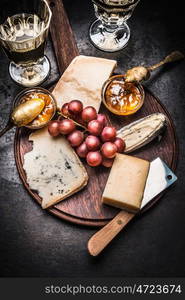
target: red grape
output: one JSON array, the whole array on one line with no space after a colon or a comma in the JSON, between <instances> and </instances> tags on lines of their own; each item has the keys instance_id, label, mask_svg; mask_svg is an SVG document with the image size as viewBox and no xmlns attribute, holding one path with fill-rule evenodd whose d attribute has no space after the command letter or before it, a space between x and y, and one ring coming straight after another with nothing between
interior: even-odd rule
<instances>
[{"instance_id":1,"label":"red grape","mask_svg":"<svg viewBox=\"0 0 185 300\"><path fill-rule=\"evenodd\" d=\"M67 103L63 104L63 105L61 109L62 114L66 116L70 116L70 114L68 108L69 104Z\"/></svg>"},{"instance_id":2,"label":"red grape","mask_svg":"<svg viewBox=\"0 0 185 300\"><path fill-rule=\"evenodd\" d=\"M116 155L117 149L116 145L114 143L110 142L106 142L102 145L101 150L101 151L104 157L108 158L112 158Z\"/></svg>"},{"instance_id":3,"label":"red grape","mask_svg":"<svg viewBox=\"0 0 185 300\"><path fill-rule=\"evenodd\" d=\"M87 146L85 142L84 141L81 145L76 148L76 151L79 157L84 158L85 158L88 152L88 150Z\"/></svg>"},{"instance_id":4,"label":"red grape","mask_svg":"<svg viewBox=\"0 0 185 300\"><path fill-rule=\"evenodd\" d=\"M81 113L83 109L83 105L81 101L77 100L72 100L68 105L68 109L70 113L75 114L75 115Z\"/></svg>"},{"instance_id":5,"label":"red grape","mask_svg":"<svg viewBox=\"0 0 185 300\"><path fill-rule=\"evenodd\" d=\"M88 106L84 108L81 114L82 120L86 122L88 122L92 120L95 120L97 117L97 113L94 107L90 106Z\"/></svg>"},{"instance_id":6,"label":"red grape","mask_svg":"<svg viewBox=\"0 0 185 300\"><path fill-rule=\"evenodd\" d=\"M88 164L91 166L96 167L94 166L99 166L101 164L102 160L102 156L99 151L92 151L88 153L86 159Z\"/></svg>"},{"instance_id":7,"label":"red grape","mask_svg":"<svg viewBox=\"0 0 185 300\"><path fill-rule=\"evenodd\" d=\"M80 115L73 115L72 118L74 121L84 126L85 126L85 124L83 120L82 120Z\"/></svg>"},{"instance_id":8,"label":"red grape","mask_svg":"<svg viewBox=\"0 0 185 300\"><path fill-rule=\"evenodd\" d=\"M85 140L85 142L87 146L88 150L93 151L98 150L100 146L100 141L98 137L91 135L89 135Z\"/></svg>"},{"instance_id":9,"label":"red grape","mask_svg":"<svg viewBox=\"0 0 185 300\"><path fill-rule=\"evenodd\" d=\"M55 120L56 121L50 121L48 125L48 131L50 135L54 137L58 136L60 132L59 131L59 121Z\"/></svg>"},{"instance_id":10,"label":"red grape","mask_svg":"<svg viewBox=\"0 0 185 300\"><path fill-rule=\"evenodd\" d=\"M63 120L59 122L59 129L60 133L66 135L64 134L68 134L75 130L76 127L73 121L69 119L63 119Z\"/></svg>"},{"instance_id":11,"label":"red grape","mask_svg":"<svg viewBox=\"0 0 185 300\"><path fill-rule=\"evenodd\" d=\"M93 135L100 135L101 132L103 127L101 123L97 120L93 120L88 123L88 127L87 127L89 132Z\"/></svg>"},{"instance_id":12,"label":"red grape","mask_svg":"<svg viewBox=\"0 0 185 300\"><path fill-rule=\"evenodd\" d=\"M124 140L118 137L117 136L114 142L114 143L117 147L117 152L120 153L124 152L125 146L126 146Z\"/></svg>"},{"instance_id":13,"label":"red grape","mask_svg":"<svg viewBox=\"0 0 185 300\"><path fill-rule=\"evenodd\" d=\"M104 166L108 168L112 166L114 161L114 158L109 158L103 157L102 164Z\"/></svg>"},{"instance_id":14,"label":"red grape","mask_svg":"<svg viewBox=\"0 0 185 300\"><path fill-rule=\"evenodd\" d=\"M73 131L73 132L69 134L67 138L70 143L72 147L78 147L82 142L84 138L84 136L83 132L80 131L80 130L77 130Z\"/></svg>"},{"instance_id":15,"label":"red grape","mask_svg":"<svg viewBox=\"0 0 185 300\"><path fill-rule=\"evenodd\" d=\"M105 126L107 127L104 127L102 132L101 134L101 138L103 142L112 141L114 141L116 137L116 130L115 128L110 126Z\"/></svg>"},{"instance_id":16,"label":"red grape","mask_svg":"<svg viewBox=\"0 0 185 300\"><path fill-rule=\"evenodd\" d=\"M105 115L103 114L97 114L97 119L102 125L104 128L107 124L107 119Z\"/></svg>"}]
</instances>

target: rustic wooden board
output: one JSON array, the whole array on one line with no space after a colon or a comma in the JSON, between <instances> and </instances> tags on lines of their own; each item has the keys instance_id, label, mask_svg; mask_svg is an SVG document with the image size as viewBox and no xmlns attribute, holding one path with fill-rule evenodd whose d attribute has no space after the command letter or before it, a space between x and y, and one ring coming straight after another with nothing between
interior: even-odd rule
<instances>
[{"instance_id":1,"label":"rustic wooden board","mask_svg":"<svg viewBox=\"0 0 185 300\"><path fill-rule=\"evenodd\" d=\"M82 190L65 200L56 205L52 209L48 209L49 211L58 215L59 217L64 218L75 223L94 226L102 225L115 216L119 210L110 207L101 203L101 196L107 180L108 175L110 170L106 168L102 167L93 168L88 166L84 161L85 166L89 175L89 184ZM155 112L162 112L167 116L168 124L161 140L156 139L149 144L131 154L133 155L142 158L150 160L150 161L159 156L162 159L174 170L176 166L178 152L177 141L174 127L168 112L166 110L162 105L150 92L146 91L146 95L145 102L142 109L132 116L126 117L117 117L110 113L107 112L102 104L101 111L106 112L113 125L118 129L130 123L131 122ZM32 144L27 140L30 133L30 130L23 128L17 130L15 141L15 157L19 173L25 186L28 191L39 204L41 200L37 193L30 190L26 180L26 175L23 168L24 154L32 149ZM161 198L159 196L155 201Z\"/></svg>"},{"instance_id":2,"label":"rustic wooden board","mask_svg":"<svg viewBox=\"0 0 185 300\"><path fill-rule=\"evenodd\" d=\"M100 200L109 172L109 170L103 167L94 168L88 167L85 163L90 179L88 185L81 191L56 205L48 211L61 218L78 224L93 226L101 226L105 224L117 214L118 210L105 205L102 205ZM152 160L159 156L173 169L174 171L177 163L178 151L177 140L172 120L168 112L159 100L148 91L146 91L146 95L145 102L141 110L132 116L124 117L115 116L107 111L102 104L101 111L107 113L113 125L118 129L130 123L131 122L155 112L162 112L167 116L168 124L167 128L161 141L160 142L156 139L146 146L132 154L138 157ZM54 48L61 75L74 57L79 54L74 37L66 14L61 0L48 0L53 13L51 28L50 30ZM37 194L29 189L29 187L26 181L26 175L23 168L24 154L32 149L32 144L27 140L30 133L29 129L23 128L16 131L15 142L15 157L18 170L24 185L33 198L40 204L41 200ZM152 201L152 203L160 199L161 195Z\"/></svg>"},{"instance_id":3,"label":"rustic wooden board","mask_svg":"<svg viewBox=\"0 0 185 300\"><path fill-rule=\"evenodd\" d=\"M50 27L50 32L54 49L60 73L62 74L66 68L70 63L75 56L79 55L79 52L77 46L72 29L71 27L66 13L64 7L62 0L47 0L48 4L49 4L52 11L52 15Z\"/></svg>"}]
</instances>

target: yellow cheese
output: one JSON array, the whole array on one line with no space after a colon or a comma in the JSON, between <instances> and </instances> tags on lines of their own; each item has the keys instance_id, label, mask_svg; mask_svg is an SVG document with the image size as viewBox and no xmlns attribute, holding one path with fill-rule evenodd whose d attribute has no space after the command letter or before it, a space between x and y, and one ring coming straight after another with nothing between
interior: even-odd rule
<instances>
[{"instance_id":1,"label":"yellow cheese","mask_svg":"<svg viewBox=\"0 0 185 300\"><path fill-rule=\"evenodd\" d=\"M100 107L101 101L101 90L103 85L105 81L109 78L117 64L115 60L111 60L102 58L86 56L79 56L75 57L71 63L65 71L61 77L53 91L53 95L55 96L59 110L63 104L70 101L75 99L79 100L83 102L84 106L92 106L98 111Z\"/></svg>"},{"instance_id":2,"label":"yellow cheese","mask_svg":"<svg viewBox=\"0 0 185 300\"><path fill-rule=\"evenodd\" d=\"M102 198L103 203L105 203L118 208L133 212L137 212L140 208L145 186L150 164L148 161L127 155L121 154L117 154L110 172L109 176Z\"/></svg>"}]
</instances>

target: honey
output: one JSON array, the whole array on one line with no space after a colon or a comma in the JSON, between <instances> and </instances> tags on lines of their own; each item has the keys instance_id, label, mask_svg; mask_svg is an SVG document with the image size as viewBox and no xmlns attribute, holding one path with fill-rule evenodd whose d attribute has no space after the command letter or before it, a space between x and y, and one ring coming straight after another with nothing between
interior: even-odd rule
<instances>
[{"instance_id":1,"label":"honey","mask_svg":"<svg viewBox=\"0 0 185 300\"><path fill-rule=\"evenodd\" d=\"M129 82L125 82L124 80L124 76L122 75L112 76L105 85L103 91L103 101L107 108L112 112L119 115L127 115L132 114L138 110L142 105L143 104L144 92L141 86L135 83Z\"/></svg>"},{"instance_id":2,"label":"honey","mask_svg":"<svg viewBox=\"0 0 185 300\"><path fill-rule=\"evenodd\" d=\"M56 111L56 102L54 98L50 92L42 88L34 88L30 89L27 89L18 94L16 98L16 102L20 103L24 103L29 100L36 100L40 99L44 100L45 104L45 105L41 112L34 119L34 120L27 124L26 127L33 129L41 128L47 125L47 124L53 117Z\"/></svg>"},{"instance_id":3,"label":"honey","mask_svg":"<svg viewBox=\"0 0 185 300\"><path fill-rule=\"evenodd\" d=\"M38 126L48 123L48 122L51 118L54 112L54 107L53 105L51 96L47 94L41 93L33 93L35 94L31 96L33 97L37 97L43 99L45 102L45 106L41 113L28 125Z\"/></svg>"}]
</instances>

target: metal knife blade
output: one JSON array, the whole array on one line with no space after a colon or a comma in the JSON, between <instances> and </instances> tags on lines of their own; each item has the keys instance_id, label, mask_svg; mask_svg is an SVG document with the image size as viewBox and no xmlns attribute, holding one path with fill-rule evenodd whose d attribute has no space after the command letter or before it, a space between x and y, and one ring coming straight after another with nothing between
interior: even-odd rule
<instances>
[{"instance_id":1,"label":"metal knife blade","mask_svg":"<svg viewBox=\"0 0 185 300\"><path fill-rule=\"evenodd\" d=\"M141 207L141 209L147 204L156 196L167 188L177 180L177 177L172 171L166 164L163 160L158 157L150 163L150 167L149 172L146 183L143 197Z\"/></svg>"}]
</instances>

